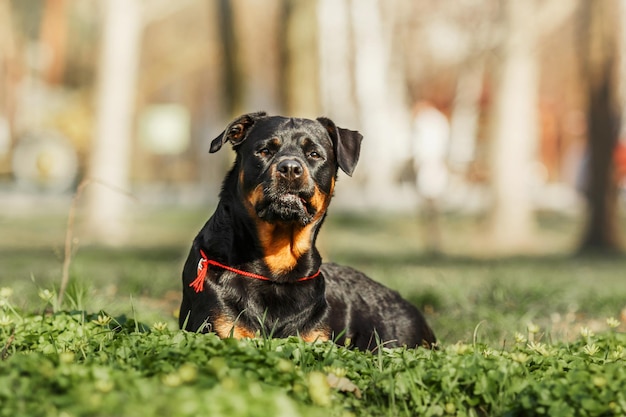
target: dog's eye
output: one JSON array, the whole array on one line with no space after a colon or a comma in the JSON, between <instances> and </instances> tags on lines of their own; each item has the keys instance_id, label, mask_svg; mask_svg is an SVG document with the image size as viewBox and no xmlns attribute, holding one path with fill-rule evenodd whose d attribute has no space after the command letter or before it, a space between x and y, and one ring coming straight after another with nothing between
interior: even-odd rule
<instances>
[{"instance_id":1,"label":"dog's eye","mask_svg":"<svg viewBox=\"0 0 626 417\"><path fill-rule=\"evenodd\" d=\"M259 150L258 149L257 154L263 157L266 157L271 155L271 150L270 152L269 148L263 148Z\"/></svg>"},{"instance_id":2,"label":"dog's eye","mask_svg":"<svg viewBox=\"0 0 626 417\"><path fill-rule=\"evenodd\" d=\"M316 160L321 158L321 156L318 152L314 151L313 151L308 154L308 156L309 158L314 159Z\"/></svg>"}]
</instances>

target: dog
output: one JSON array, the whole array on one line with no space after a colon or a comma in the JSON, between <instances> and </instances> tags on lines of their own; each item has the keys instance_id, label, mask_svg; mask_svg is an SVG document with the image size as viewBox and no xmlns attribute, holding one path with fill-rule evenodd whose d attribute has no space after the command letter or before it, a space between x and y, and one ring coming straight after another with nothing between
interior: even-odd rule
<instances>
[{"instance_id":1,"label":"dog","mask_svg":"<svg viewBox=\"0 0 626 417\"><path fill-rule=\"evenodd\" d=\"M220 135L211 142L210 153L218 152L228 141L236 152L235 164L225 177L216 209L194 240L183 270L183 294L179 317L180 327L189 331L214 332L221 338L285 337L298 336L307 342L331 340L340 345L363 350L372 350L380 346L433 347L437 341L421 312L395 292L372 280L357 270L332 263L323 263L315 244L333 194L339 168L351 177L359 158L362 136L358 132L338 127L328 118L307 119L269 116L264 112L244 114L232 121Z\"/></svg>"}]
</instances>

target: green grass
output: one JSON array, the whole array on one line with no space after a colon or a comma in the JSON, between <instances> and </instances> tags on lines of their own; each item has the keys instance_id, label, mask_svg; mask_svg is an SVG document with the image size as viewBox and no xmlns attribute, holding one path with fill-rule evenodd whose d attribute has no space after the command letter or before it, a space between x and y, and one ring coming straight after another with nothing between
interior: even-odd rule
<instances>
[{"instance_id":1,"label":"green grass","mask_svg":"<svg viewBox=\"0 0 626 417\"><path fill-rule=\"evenodd\" d=\"M12 295L0 295L0 405L0 416L221 415L229 416L406 415L626 415L624 358L626 309L626 257L571 257L581 222L561 217L541 217L535 256L492 258L481 245L482 220L448 217L442 223L443 254L433 255L425 251L423 227L412 217L330 214L318 243L324 258L353 266L398 291L423 310L441 342L440 351L380 349L372 354L355 352L327 344L308 345L296 339L282 340L222 341L210 335L189 334L176 330L176 313L180 299L180 275L190 242L209 212L164 210L145 213L133 221L128 247L105 248L88 245L78 218L77 241L71 265L71 281L64 306L55 308L48 297L60 284L65 222L64 214L0 216L0 287L12 288ZM623 323L606 321L612 316Z\"/></svg>"},{"instance_id":2,"label":"green grass","mask_svg":"<svg viewBox=\"0 0 626 417\"><path fill-rule=\"evenodd\" d=\"M203 335L171 330L163 323L156 323L150 328L132 319L90 315L81 312L31 315L25 316L11 310L0 319L0 337L6 341L0 363L0 416L198 416L391 416L492 415L525 416L535 415L570 416L623 415L626 411L626 397L622 388L626 377L625 335L610 331L600 336L586 335L569 344L548 344L527 340L521 333L507 350L495 349L481 343L448 345L437 351L421 349L378 349L372 353L353 351L327 343L306 343L295 337L287 339L221 340L212 334ZM536 336L534 328L528 335L529 340Z\"/></svg>"}]
</instances>

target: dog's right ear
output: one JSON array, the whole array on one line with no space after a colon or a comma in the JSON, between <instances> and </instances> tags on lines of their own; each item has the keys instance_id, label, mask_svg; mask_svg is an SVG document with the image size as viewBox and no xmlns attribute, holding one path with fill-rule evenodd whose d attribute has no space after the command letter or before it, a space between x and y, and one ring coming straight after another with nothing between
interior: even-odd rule
<instances>
[{"instance_id":1,"label":"dog's right ear","mask_svg":"<svg viewBox=\"0 0 626 417\"><path fill-rule=\"evenodd\" d=\"M339 166L347 175L352 176L354 170L359 159L361 144L363 137L359 132L337 127L333 121L324 117L320 117L316 120L328 131L336 153L337 162Z\"/></svg>"},{"instance_id":2,"label":"dog's right ear","mask_svg":"<svg viewBox=\"0 0 626 417\"><path fill-rule=\"evenodd\" d=\"M233 120L220 135L217 136L211 143L209 152L212 153L217 152L228 140L234 146L241 144L246 139L248 131L258 119L266 116L266 112L257 112L243 115Z\"/></svg>"}]
</instances>

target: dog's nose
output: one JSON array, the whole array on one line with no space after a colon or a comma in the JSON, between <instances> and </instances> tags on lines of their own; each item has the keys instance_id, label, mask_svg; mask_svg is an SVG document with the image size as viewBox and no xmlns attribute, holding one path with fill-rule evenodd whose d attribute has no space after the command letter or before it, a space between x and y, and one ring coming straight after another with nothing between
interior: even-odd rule
<instances>
[{"instance_id":1,"label":"dog's nose","mask_svg":"<svg viewBox=\"0 0 626 417\"><path fill-rule=\"evenodd\" d=\"M288 179L295 179L301 177L303 173L303 168L301 164L297 161L293 159L286 159L279 162L277 166L277 170L280 175Z\"/></svg>"}]
</instances>

